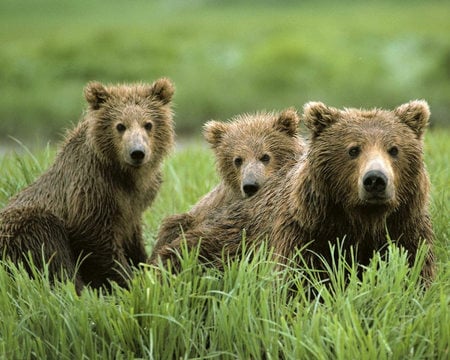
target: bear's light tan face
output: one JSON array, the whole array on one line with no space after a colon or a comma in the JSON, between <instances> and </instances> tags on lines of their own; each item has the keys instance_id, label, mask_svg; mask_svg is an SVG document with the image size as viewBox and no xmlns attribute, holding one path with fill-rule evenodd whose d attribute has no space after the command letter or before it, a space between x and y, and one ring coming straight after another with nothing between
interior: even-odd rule
<instances>
[{"instance_id":1,"label":"bear's light tan face","mask_svg":"<svg viewBox=\"0 0 450 360\"><path fill-rule=\"evenodd\" d=\"M390 201L395 198L394 175L392 164L392 156L388 152L395 153L395 148L385 151L383 144L376 142L371 144L365 144L365 149L361 149L361 158L359 161L358 188L358 193L360 201L370 204L382 204Z\"/></svg>"},{"instance_id":2,"label":"bear's light tan face","mask_svg":"<svg viewBox=\"0 0 450 360\"><path fill-rule=\"evenodd\" d=\"M168 79L162 78L150 84L128 84L105 86L97 82L90 82L85 89L85 96L89 105L88 112L88 129L87 135L99 158L107 162L114 162L125 170L136 169L145 167L149 171L160 165L160 161L170 152L174 142L174 132L172 120L171 99L174 91L173 86Z\"/></svg>"},{"instance_id":3,"label":"bear's light tan face","mask_svg":"<svg viewBox=\"0 0 450 360\"><path fill-rule=\"evenodd\" d=\"M215 154L218 171L224 182L236 196L245 198L256 195L269 179L282 168L295 163L298 155L303 152L305 144L298 136L298 126L299 118L297 112L291 108L279 113L273 113L261 112L253 114L244 114L236 116L228 123L213 121L208 122L205 126L204 133L206 140L211 144Z\"/></svg>"},{"instance_id":4,"label":"bear's light tan face","mask_svg":"<svg viewBox=\"0 0 450 360\"><path fill-rule=\"evenodd\" d=\"M398 206L400 200L399 189L405 186L404 174L408 169L407 158L404 154L407 147L399 135L399 130L405 130L396 123L384 118L378 119L374 118L347 122L343 120L323 132L317 141L321 142L320 150L314 162L320 165L320 178L327 184L327 192L333 196L335 202L342 204L346 209L356 209L369 208L374 209L378 208L393 209Z\"/></svg>"},{"instance_id":5,"label":"bear's light tan face","mask_svg":"<svg viewBox=\"0 0 450 360\"><path fill-rule=\"evenodd\" d=\"M242 197L250 197L257 193L274 171L274 160L272 156L268 151L251 149L249 147L235 153L236 155L232 157L233 164L231 165L234 169L235 173L235 177L240 186L240 190Z\"/></svg>"},{"instance_id":6,"label":"bear's light tan face","mask_svg":"<svg viewBox=\"0 0 450 360\"><path fill-rule=\"evenodd\" d=\"M135 167L138 167L147 163L150 159L152 154L151 153L152 132L154 131L154 123L149 113L142 107L130 105L122 109L121 116L113 123L117 148L119 149L119 153L125 163Z\"/></svg>"},{"instance_id":7,"label":"bear's light tan face","mask_svg":"<svg viewBox=\"0 0 450 360\"><path fill-rule=\"evenodd\" d=\"M318 102L305 103L303 120L311 133L311 141L308 156L311 165L309 171L313 174L315 190L326 199L343 208L354 216L360 214L368 215L367 219L375 219L379 215L384 216L395 210L400 206L410 206L409 202L419 193L428 191L420 187L428 186L423 160L423 135L428 123L430 113L428 105L424 100L415 100L402 105L393 110L373 109L369 110L350 108L340 110Z\"/></svg>"}]
</instances>

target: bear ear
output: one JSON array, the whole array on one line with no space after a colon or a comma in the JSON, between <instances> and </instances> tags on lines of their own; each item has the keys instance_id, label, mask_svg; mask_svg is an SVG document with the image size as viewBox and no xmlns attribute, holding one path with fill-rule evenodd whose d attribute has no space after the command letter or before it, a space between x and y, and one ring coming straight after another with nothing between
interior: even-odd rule
<instances>
[{"instance_id":1,"label":"bear ear","mask_svg":"<svg viewBox=\"0 0 450 360\"><path fill-rule=\"evenodd\" d=\"M425 130L429 123L430 111L428 103L424 100L415 100L401 105L394 110L395 115L404 123L410 127L416 134L419 139L421 138Z\"/></svg>"},{"instance_id":2,"label":"bear ear","mask_svg":"<svg viewBox=\"0 0 450 360\"><path fill-rule=\"evenodd\" d=\"M149 91L149 96L152 97L156 98L161 101L163 105L164 105L168 104L171 100L174 94L175 89L173 84L169 79L165 78L160 78L151 84Z\"/></svg>"},{"instance_id":3,"label":"bear ear","mask_svg":"<svg viewBox=\"0 0 450 360\"><path fill-rule=\"evenodd\" d=\"M227 124L217 121L208 121L203 127L203 135L207 142L214 148L218 146L222 139L225 133L227 128Z\"/></svg>"},{"instance_id":4,"label":"bear ear","mask_svg":"<svg viewBox=\"0 0 450 360\"><path fill-rule=\"evenodd\" d=\"M317 137L324 129L334 123L338 118L340 114L339 110L335 108L327 106L321 102L309 102L304 105L303 110L303 119L305 124L312 133L313 137Z\"/></svg>"},{"instance_id":5,"label":"bear ear","mask_svg":"<svg viewBox=\"0 0 450 360\"><path fill-rule=\"evenodd\" d=\"M298 135L298 125L300 120L299 116L297 112L294 108L288 108L280 113L276 119L274 123L274 127L275 129L292 137Z\"/></svg>"},{"instance_id":6,"label":"bear ear","mask_svg":"<svg viewBox=\"0 0 450 360\"><path fill-rule=\"evenodd\" d=\"M105 87L99 82L89 82L85 88L84 95L87 101L91 108L91 109L96 110L100 108L101 104L105 103L109 97L109 94Z\"/></svg>"}]
</instances>

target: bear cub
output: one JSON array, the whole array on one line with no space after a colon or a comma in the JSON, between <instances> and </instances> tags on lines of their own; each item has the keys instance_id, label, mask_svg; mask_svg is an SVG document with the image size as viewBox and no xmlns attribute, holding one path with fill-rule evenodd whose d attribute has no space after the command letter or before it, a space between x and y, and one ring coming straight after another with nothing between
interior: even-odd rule
<instances>
[{"instance_id":1,"label":"bear cub","mask_svg":"<svg viewBox=\"0 0 450 360\"><path fill-rule=\"evenodd\" d=\"M150 262L156 260L158 249L178 238L184 232L203 222L213 212L217 212L219 208L227 207L238 200L254 196L264 187L267 180L280 172L293 166L304 151L305 145L298 132L299 117L297 112L290 108L277 113L271 112L262 112L237 115L228 122L210 121L205 124L203 133L206 140L210 145L215 155L217 171L222 181L186 213L171 215L162 221Z\"/></svg>"},{"instance_id":2,"label":"bear cub","mask_svg":"<svg viewBox=\"0 0 450 360\"><path fill-rule=\"evenodd\" d=\"M150 84L137 84L106 86L96 82L88 83L84 93L89 107L85 117L67 136L51 167L33 183L18 193L0 213L0 253L14 262L22 262L26 265L30 255L35 265L42 268L44 262L48 263L51 277L61 278L62 269L69 277L74 277L77 291L81 291L83 284L89 284L94 287L109 286L112 280L125 287L133 265L146 261L141 225L142 212L153 202L161 184L161 163L173 146L174 135L171 105L174 87L168 79L162 78ZM77 261L79 268L75 275Z\"/></svg>"}]
</instances>

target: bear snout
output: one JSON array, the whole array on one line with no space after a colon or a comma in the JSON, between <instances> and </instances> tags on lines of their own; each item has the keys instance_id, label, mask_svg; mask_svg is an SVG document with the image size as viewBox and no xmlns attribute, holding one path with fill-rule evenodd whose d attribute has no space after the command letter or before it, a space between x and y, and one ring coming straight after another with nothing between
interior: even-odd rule
<instances>
[{"instance_id":1,"label":"bear snout","mask_svg":"<svg viewBox=\"0 0 450 360\"><path fill-rule=\"evenodd\" d=\"M387 202L393 200L395 191L393 186L392 181L386 173L380 170L370 170L365 173L360 181L360 189L359 193L360 199L366 202L373 204L382 204Z\"/></svg>"},{"instance_id":2,"label":"bear snout","mask_svg":"<svg viewBox=\"0 0 450 360\"><path fill-rule=\"evenodd\" d=\"M376 194L383 193L386 189L388 180L386 176L383 172L377 170L373 170L366 173L363 178L363 184L365 191L372 194Z\"/></svg>"},{"instance_id":3,"label":"bear snout","mask_svg":"<svg viewBox=\"0 0 450 360\"><path fill-rule=\"evenodd\" d=\"M256 194L260 187L258 183L256 182L252 182L254 183L247 183L243 184L243 191L246 196L249 197L254 196L252 195Z\"/></svg>"},{"instance_id":4,"label":"bear snout","mask_svg":"<svg viewBox=\"0 0 450 360\"><path fill-rule=\"evenodd\" d=\"M259 190L264 182L263 176L264 172L263 165L259 164L250 164L243 169L241 185L241 189L243 197L250 197L256 194Z\"/></svg>"},{"instance_id":5,"label":"bear snout","mask_svg":"<svg viewBox=\"0 0 450 360\"><path fill-rule=\"evenodd\" d=\"M395 200L395 189L393 169L390 161L380 154L378 149L375 149L372 153L368 155L366 159L361 159L364 165L361 169L358 180L358 189L359 199L365 203L380 204Z\"/></svg>"},{"instance_id":6,"label":"bear snout","mask_svg":"<svg viewBox=\"0 0 450 360\"><path fill-rule=\"evenodd\" d=\"M145 163L147 158L147 153L145 148L143 147L134 147L128 150L127 162L131 165L134 166L139 166Z\"/></svg>"},{"instance_id":7,"label":"bear snout","mask_svg":"<svg viewBox=\"0 0 450 360\"><path fill-rule=\"evenodd\" d=\"M135 161L139 162L143 160L145 156L145 152L142 150L136 149L138 150L133 150L130 154L131 159Z\"/></svg>"}]
</instances>

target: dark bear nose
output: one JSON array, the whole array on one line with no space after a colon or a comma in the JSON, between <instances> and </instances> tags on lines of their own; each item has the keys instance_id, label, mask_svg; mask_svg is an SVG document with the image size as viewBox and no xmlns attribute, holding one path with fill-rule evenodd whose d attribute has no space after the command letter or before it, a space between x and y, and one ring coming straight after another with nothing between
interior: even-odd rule
<instances>
[{"instance_id":1,"label":"dark bear nose","mask_svg":"<svg viewBox=\"0 0 450 360\"><path fill-rule=\"evenodd\" d=\"M141 150L133 150L130 155L131 159L136 160L134 161L139 161L144 159L145 155L145 153Z\"/></svg>"},{"instance_id":2,"label":"dark bear nose","mask_svg":"<svg viewBox=\"0 0 450 360\"><path fill-rule=\"evenodd\" d=\"M387 184L387 178L383 172L377 170L373 170L366 173L363 178L363 185L365 190L369 193L377 193L384 192L386 188Z\"/></svg>"},{"instance_id":3,"label":"dark bear nose","mask_svg":"<svg viewBox=\"0 0 450 360\"><path fill-rule=\"evenodd\" d=\"M243 190L246 195L249 196L249 197L254 195L259 189L259 185L257 183L253 183L251 184L244 184L243 186Z\"/></svg>"}]
</instances>

